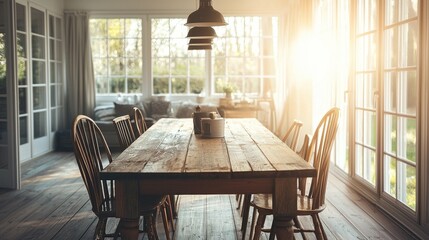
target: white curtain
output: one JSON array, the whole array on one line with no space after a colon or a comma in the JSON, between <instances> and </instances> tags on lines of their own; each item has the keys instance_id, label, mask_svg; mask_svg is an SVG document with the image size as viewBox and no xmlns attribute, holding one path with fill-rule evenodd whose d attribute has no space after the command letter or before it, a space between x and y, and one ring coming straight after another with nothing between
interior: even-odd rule
<instances>
[{"instance_id":1,"label":"white curtain","mask_svg":"<svg viewBox=\"0 0 429 240\"><path fill-rule=\"evenodd\" d=\"M277 110L279 118L277 133L279 136L283 136L287 129L293 121L295 119L302 121L304 124L303 128L304 132L310 132L311 126L312 113L311 109L312 97L312 84L310 79L303 72L311 71L311 69L302 69L296 57L305 57L305 53L296 52L303 46L300 46L303 35L311 31L312 25L312 1L308 0L295 0L288 2L285 9L284 28L281 33L282 41L280 44L280 67L281 72L280 75L284 77L278 81L277 92L278 90L277 106L279 106Z\"/></svg>"},{"instance_id":2,"label":"white curtain","mask_svg":"<svg viewBox=\"0 0 429 240\"><path fill-rule=\"evenodd\" d=\"M67 86L66 95L67 105L66 116L68 127L77 115L82 114L92 117L95 104L95 82L93 70L92 56L91 52L89 30L89 18L87 13L81 12L65 12L65 43L66 65L66 72Z\"/></svg>"}]
</instances>

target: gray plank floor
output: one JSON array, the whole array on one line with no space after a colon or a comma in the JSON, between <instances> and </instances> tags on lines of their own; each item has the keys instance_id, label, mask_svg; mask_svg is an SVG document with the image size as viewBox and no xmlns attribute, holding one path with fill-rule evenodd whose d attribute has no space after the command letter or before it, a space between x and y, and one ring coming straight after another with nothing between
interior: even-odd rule
<instances>
[{"instance_id":1,"label":"gray plank floor","mask_svg":"<svg viewBox=\"0 0 429 240\"><path fill-rule=\"evenodd\" d=\"M22 189L17 191L0 189L0 239L44 239L92 239L97 219L91 210L91 206L72 152L53 152L36 159L26 162L22 166ZM327 208L320 214L329 239L415 239L387 217L373 205L358 194L331 175L328 183L327 202ZM189 239L242 239L240 228L241 224L240 212L237 208L237 203L233 195L205 195L201 196L191 195L189 196L179 196L177 200L178 210L178 218L176 222L176 231L168 233L176 240ZM161 239L167 239L159 219L157 228ZM118 221L113 220L108 223L108 230L113 231ZM304 225L310 225L310 219L303 218ZM308 234L308 239L315 239L314 235ZM268 239L268 235L262 235L260 239ZM147 239L143 232L139 238ZM250 223L246 233L250 232ZM297 240L302 236L296 235Z\"/></svg>"}]
</instances>

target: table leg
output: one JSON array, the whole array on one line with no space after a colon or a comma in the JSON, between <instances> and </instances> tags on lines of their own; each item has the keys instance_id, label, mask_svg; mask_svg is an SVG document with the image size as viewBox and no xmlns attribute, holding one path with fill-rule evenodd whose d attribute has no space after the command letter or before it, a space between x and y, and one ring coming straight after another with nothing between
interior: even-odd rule
<instances>
[{"instance_id":1,"label":"table leg","mask_svg":"<svg viewBox=\"0 0 429 240\"><path fill-rule=\"evenodd\" d=\"M121 230L120 228L121 238L123 240L133 240L138 239L139 233L138 226L139 228L139 219L123 219L125 218L121 219Z\"/></svg>"},{"instance_id":2,"label":"table leg","mask_svg":"<svg viewBox=\"0 0 429 240\"><path fill-rule=\"evenodd\" d=\"M275 184L273 198L273 207L274 221L273 227L278 240L286 240L293 239L293 219L296 215L297 207L297 178L275 178Z\"/></svg>"},{"instance_id":3,"label":"table leg","mask_svg":"<svg viewBox=\"0 0 429 240\"><path fill-rule=\"evenodd\" d=\"M139 196L138 181L128 180L116 180L115 183L116 209L116 216L121 219L120 229L121 235L121 239L132 240L138 239L139 231L138 227L139 223Z\"/></svg>"}]
</instances>

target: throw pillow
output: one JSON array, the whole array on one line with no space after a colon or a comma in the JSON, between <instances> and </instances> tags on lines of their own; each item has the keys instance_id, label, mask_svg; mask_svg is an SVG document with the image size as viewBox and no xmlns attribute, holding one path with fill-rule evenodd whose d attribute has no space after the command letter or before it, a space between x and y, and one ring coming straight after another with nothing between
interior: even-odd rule
<instances>
[{"instance_id":1,"label":"throw pillow","mask_svg":"<svg viewBox=\"0 0 429 240\"><path fill-rule=\"evenodd\" d=\"M114 102L116 116L130 115L130 119L134 119L134 113L133 109L135 106L131 104L126 104Z\"/></svg>"}]
</instances>

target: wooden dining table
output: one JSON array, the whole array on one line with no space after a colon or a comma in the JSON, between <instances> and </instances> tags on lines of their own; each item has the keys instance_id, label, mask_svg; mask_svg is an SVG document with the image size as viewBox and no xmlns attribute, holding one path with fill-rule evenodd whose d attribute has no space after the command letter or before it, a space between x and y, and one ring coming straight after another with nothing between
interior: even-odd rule
<instances>
[{"instance_id":1,"label":"wooden dining table","mask_svg":"<svg viewBox=\"0 0 429 240\"><path fill-rule=\"evenodd\" d=\"M293 219L296 215L297 205L297 179L303 177L313 177L316 173L315 169L308 163L301 158L275 135L255 119L226 119L224 137L218 138L204 138L193 133L193 119L181 119L165 118L159 120L142 135L101 172L101 178L115 180L116 208L116 216L122 219L121 234L121 239L137 239L139 233L138 229L139 215L139 198L144 194L240 194L269 193L273 194L273 208L275 223L275 232L278 239L293 239Z\"/></svg>"}]
</instances>

